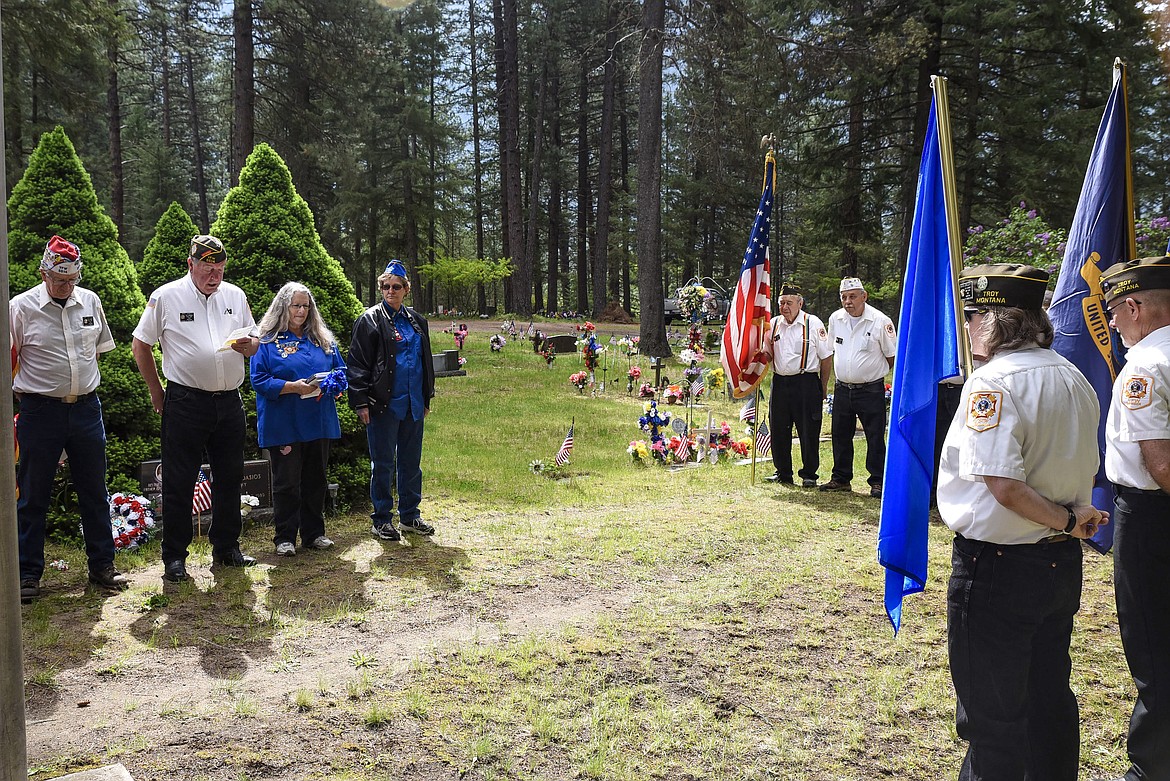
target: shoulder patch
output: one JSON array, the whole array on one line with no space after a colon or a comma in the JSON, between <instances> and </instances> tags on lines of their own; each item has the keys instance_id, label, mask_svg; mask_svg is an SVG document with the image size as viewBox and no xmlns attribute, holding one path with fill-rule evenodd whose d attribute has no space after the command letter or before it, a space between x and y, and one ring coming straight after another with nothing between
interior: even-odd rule
<instances>
[{"instance_id":1,"label":"shoulder patch","mask_svg":"<svg viewBox=\"0 0 1170 781\"><path fill-rule=\"evenodd\" d=\"M966 423L967 427L977 432L981 432L995 428L999 425L1003 393L999 391L985 391L971 394L968 399Z\"/></svg>"},{"instance_id":2,"label":"shoulder patch","mask_svg":"<svg viewBox=\"0 0 1170 781\"><path fill-rule=\"evenodd\" d=\"M1136 410L1144 408L1150 405L1152 400L1153 378L1149 376L1135 374L1127 379L1122 389L1121 403L1130 410Z\"/></svg>"},{"instance_id":3,"label":"shoulder patch","mask_svg":"<svg viewBox=\"0 0 1170 781\"><path fill-rule=\"evenodd\" d=\"M155 308L157 304L157 298L152 296L149 300L147 304L148 308Z\"/></svg>"},{"instance_id":4,"label":"shoulder patch","mask_svg":"<svg viewBox=\"0 0 1170 781\"><path fill-rule=\"evenodd\" d=\"M819 339L823 340L827 339L827 333L825 328L821 326L818 330L817 334Z\"/></svg>"},{"instance_id":5,"label":"shoulder patch","mask_svg":"<svg viewBox=\"0 0 1170 781\"><path fill-rule=\"evenodd\" d=\"M885 327L886 332L889 336L894 337L895 333L894 327L892 323L888 323Z\"/></svg>"}]
</instances>

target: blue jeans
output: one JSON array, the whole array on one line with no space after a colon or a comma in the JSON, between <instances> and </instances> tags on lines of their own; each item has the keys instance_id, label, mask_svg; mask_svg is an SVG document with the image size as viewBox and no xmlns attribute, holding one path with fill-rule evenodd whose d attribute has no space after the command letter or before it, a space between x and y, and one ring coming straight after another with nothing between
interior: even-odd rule
<instances>
[{"instance_id":1,"label":"blue jeans","mask_svg":"<svg viewBox=\"0 0 1170 781\"><path fill-rule=\"evenodd\" d=\"M422 484L421 457L424 428L424 419L415 420L411 418L402 420L388 411L379 413L370 412L370 421L366 429L371 466L370 494L373 507L371 517L374 525L381 526L392 522L394 514L393 486L397 488L400 518L408 521L418 519Z\"/></svg>"},{"instance_id":2,"label":"blue jeans","mask_svg":"<svg viewBox=\"0 0 1170 781\"><path fill-rule=\"evenodd\" d=\"M39 581L44 571L44 548L47 512L50 504L54 478L62 451L67 454L73 486L77 496L90 572L99 572L113 565L115 549L111 529L106 481L106 441L100 402L96 394L70 405L44 396L24 394L21 399L17 430L20 453L18 480L20 495L17 505L20 570L20 580Z\"/></svg>"}]
</instances>

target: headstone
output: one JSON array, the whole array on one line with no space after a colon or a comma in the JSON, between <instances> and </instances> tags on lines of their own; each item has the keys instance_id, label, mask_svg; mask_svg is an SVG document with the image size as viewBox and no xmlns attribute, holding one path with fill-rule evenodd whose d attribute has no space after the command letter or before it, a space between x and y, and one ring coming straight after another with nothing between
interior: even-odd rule
<instances>
[{"instance_id":1,"label":"headstone","mask_svg":"<svg viewBox=\"0 0 1170 781\"><path fill-rule=\"evenodd\" d=\"M259 501L259 509L272 508L272 496L270 463L267 459L245 460L241 493L255 496ZM149 499L155 512L156 518L161 518L162 514L161 494L162 490L162 471L161 460L144 461L140 466L139 482L142 495ZM207 465L203 465L203 471L213 480L213 470Z\"/></svg>"},{"instance_id":2,"label":"headstone","mask_svg":"<svg viewBox=\"0 0 1170 781\"><path fill-rule=\"evenodd\" d=\"M545 347L550 347L558 354L567 354L577 352L577 337L572 334L562 334L548 337L545 343Z\"/></svg>"}]
</instances>

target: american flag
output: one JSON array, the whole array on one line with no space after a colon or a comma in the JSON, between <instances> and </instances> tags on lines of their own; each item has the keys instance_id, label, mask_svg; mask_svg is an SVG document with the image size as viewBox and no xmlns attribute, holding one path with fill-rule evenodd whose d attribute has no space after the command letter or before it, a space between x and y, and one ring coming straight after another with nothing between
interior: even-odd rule
<instances>
[{"instance_id":1,"label":"american flag","mask_svg":"<svg viewBox=\"0 0 1170 781\"><path fill-rule=\"evenodd\" d=\"M689 438L684 435L680 437L680 442L674 451L675 456L678 461L683 462L687 461L689 459L690 451Z\"/></svg>"},{"instance_id":2,"label":"american flag","mask_svg":"<svg viewBox=\"0 0 1170 781\"><path fill-rule=\"evenodd\" d=\"M701 393L705 391L705 383L701 375L691 384L691 395L697 398Z\"/></svg>"},{"instance_id":3,"label":"american flag","mask_svg":"<svg viewBox=\"0 0 1170 781\"><path fill-rule=\"evenodd\" d=\"M756 450L759 455L767 455L771 449L771 439L769 430L765 422L761 419L755 438Z\"/></svg>"},{"instance_id":4,"label":"american flag","mask_svg":"<svg viewBox=\"0 0 1170 781\"><path fill-rule=\"evenodd\" d=\"M211 483L202 469L200 469L194 489L192 508L192 514L198 515L210 509L211 507Z\"/></svg>"},{"instance_id":5,"label":"american flag","mask_svg":"<svg viewBox=\"0 0 1170 781\"><path fill-rule=\"evenodd\" d=\"M555 462L557 466L563 466L568 463L570 454L573 448L574 440L573 434L574 424L571 423L570 428L560 448L555 457Z\"/></svg>"},{"instance_id":6,"label":"american flag","mask_svg":"<svg viewBox=\"0 0 1170 781\"><path fill-rule=\"evenodd\" d=\"M775 156L770 150L766 158L763 191L747 247L722 338L721 363L727 374L730 391L735 398L741 398L753 392L765 376L768 369L768 358L762 354L764 331L770 319L770 274L769 229L775 183Z\"/></svg>"},{"instance_id":7,"label":"american flag","mask_svg":"<svg viewBox=\"0 0 1170 781\"><path fill-rule=\"evenodd\" d=\"M753 423L755 419L755 415L756 411L755 406L755 395L753 394L744 404L740 411L739 418L742 422Z\"/></svg>"}]
</instances>

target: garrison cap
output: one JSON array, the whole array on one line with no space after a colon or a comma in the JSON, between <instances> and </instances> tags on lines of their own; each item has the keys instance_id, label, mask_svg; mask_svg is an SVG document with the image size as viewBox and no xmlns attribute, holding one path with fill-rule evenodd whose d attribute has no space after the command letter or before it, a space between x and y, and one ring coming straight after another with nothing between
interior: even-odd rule
<instances>
[{"instance_id":1,"label":"garrison cap","mask_svg":"<svg viewBox=\"0 0 1170 781\"><path fill-rule=\"evenodd\" d=\"M1100 281L1107 307L1115 301L1131 294L1146 290L1163 289L1170 289L1170 255L1136 259L1115 264L1107 269L1102 275Z\"/></svg>"},{"instance_id":2,"label":"garrison cap","mask_svg":"<svg viewBox=\"0 0 1170 781\"><path fill-rule=\"evenodd\" d=\"M803 296L801 287L791 280L789 280L782 283L778 295L781 296L789 295L794 296Z\"/></svg>"},{"instance_id":3,"label":"garrison cap","mask_svg":"<svg viewBox=\"0 0 1170 781\"><path fill-rule=\"evenodd\" d=\"M189 256L192 260L215 264L226 262L226 253L222 242L216 237L209 235L196 235L191 242Z\"/></svg>"},{"instance_id":4,"label":"garrison cap","mask_svg":"<svg viewBox=\"0 0 1170 781\"><path fill-rule=\"evenodd\" d=\"M864 286L860 279L856 277L849 277L847 278L843 278L840 284L839 291L841 293L852 290L860 290L864 291Z\"/></svg>"},{"instance_id":5,"label":"garrison cap","mask_svg":"<svg viewBox=\"0 0 1170 781\"><path fill-rule=\"evenodd\" d=\"M399 259L392 259L387 265L383 273L399 277L408 281L408 274L405 266Z\"/></svg>"},{"instance_id":6,"label":"garrison cap","mask_svg":"<svg viewBox=\"0 0 1170 781\"><path fill-rule=\"evenodd\" d=\"M80 272L82 265L80 251L77 245L64 239L58 235L54 235L47 243L42 258L40 266L42 270L62 275L70 275Z\"/></svg>"},{"instance_id":7,"label":"garrison cap","mask_svg":"<svg viewBox=\"0 0 1170 781\"><path fill-rule=\"evenodd\" d=\"M985 264L962 269L959 280L960 296L965 307L985 307L994 306L1041 310L1050 273L1032 266L1021 264L1008 263L1004 264Z\"/></svg>"}]
</instances>

